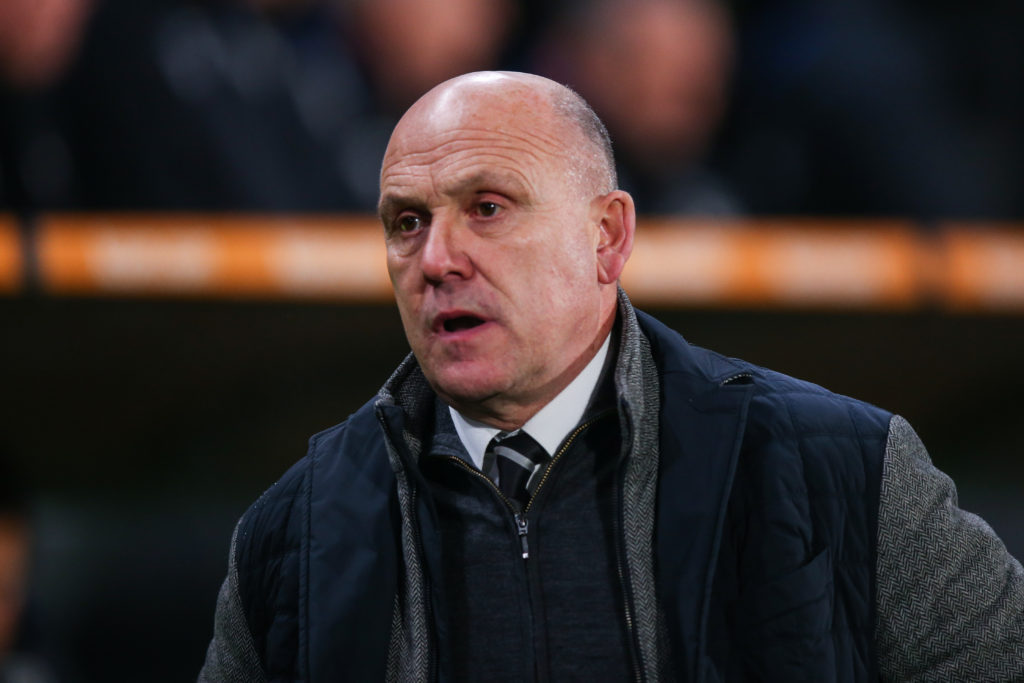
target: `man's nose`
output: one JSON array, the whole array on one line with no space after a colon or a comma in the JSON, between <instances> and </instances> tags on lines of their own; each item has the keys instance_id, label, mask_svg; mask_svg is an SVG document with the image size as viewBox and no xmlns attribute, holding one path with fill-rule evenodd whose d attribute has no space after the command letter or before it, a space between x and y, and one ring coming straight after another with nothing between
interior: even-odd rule
<instances>
[{"instance_id":1,"label":"man's nose","mask_svg":"<svg viewBox=\"0 0 1024 683\"><path fill-rule=\"evenodd\" d=\"M469 237L467 227L461 223L457 217L436 213L432 218L420 253L420 263L424 276L428 281L439 283L454 277L467 278L472 274L472 262L468 251Z\"/></svg>"}]
</instances>

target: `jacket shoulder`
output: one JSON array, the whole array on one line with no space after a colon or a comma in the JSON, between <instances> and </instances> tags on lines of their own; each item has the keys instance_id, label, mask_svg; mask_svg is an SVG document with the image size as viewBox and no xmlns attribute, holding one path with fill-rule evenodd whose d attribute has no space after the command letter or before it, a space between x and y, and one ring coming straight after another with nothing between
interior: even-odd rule
<instances>
[{"instance_id":1,"label":"jacket shoulder","mask_svg":"<svg viewBox=\"0 0 1024 683\"><path fill-rule=\"evenodd\" d=\"M804 440L822 437L870 442L874 453L882 454L892 414L867 402L833 392L813 383L746 363L754 389L748 421L748 428L765 430L765 436Z\"/></svg>"},{"instance_id":2,"label":"jacket shoulder","mask_svg":"<svg viewBox=\"0 0 1024 683\"><path fill-rule=\"evenodd\" d=\"M237 557L240 567L248 567L256 560L267 561L285 552L299 537L294 526L296 512L301 510L304 497L308 496L311 477L316 461L326 457L338 457L343 453L337 448L345 439L350 428L350 418L310 437L306 455L296 462L249 507L239 522Z\"/></svg>"},{"instance_id":3,"label":"jacket shoulder","mask_svg":"<svg viewBox=\"0 0 1024 683\"><path fill-rule=\"evenodd\" d=\"M301 503L303 495L308 495L314 472L321 470L323 461L353 457L354 446L371 442L376 425L372 401L367 403L345 420L310 437L305 456L295 463L248 508L239 524L239 554L259 548L265 549L277 545L272 541L288 530L290 520Z\"/></svg>"},{"instance_id":4,"label":"jacket shoulder","mask_svg":"<svg viewBox=\"0 0 1024 683\"><path fill-rule=\"evenodd\" d=\"M748 427L767 429L765 436L789 437L823 434L881 437L880 449L884 445L891 414L866 402L832 392L818 385L689 343L680 334L649 315L637 310L637 318L642 330L650 343L655 362L665 382L687 385L683 395L697 397L727 386L750 385L752 394L748 415Z\"/></svg>"}]
</instances>

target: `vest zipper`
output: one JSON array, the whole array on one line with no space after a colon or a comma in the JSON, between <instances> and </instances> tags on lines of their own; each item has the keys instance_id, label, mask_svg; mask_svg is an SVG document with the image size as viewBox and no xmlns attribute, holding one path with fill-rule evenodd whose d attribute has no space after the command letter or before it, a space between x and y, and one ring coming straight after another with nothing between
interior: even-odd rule
<instances>
[{"instance_id":1,"label":"vest zipper","mask_svg":"<svg viewBox=\"0 0 1024 683\"><path fill-rule=\"evenodd\" d=\"M533 495L524 507L522 512L525 514L530 510L537 495L548 479L555 463L565 454L577 436L599 419L603 417L605 413L601 413L593 418L579 425L566 439L546 467L541 479L536 488Z\"/></svg>"},{"instance_id":2,"label":"vest zipper","mask_svg":"<svg viewBox=\"0 0 1024 683\"><path fill-rule=\"evenodd\" d=\"M504 495L492 479L457 456L447 456L447 460L454 462L485 482L490 486L506 505L512 513L524 560L528 560L529 556L528 537L528 522L526 516L539 492L549 477L554 464L565 454L577 436L598 420L605 416L604 412L580 425L570 434L551 460L547 465L543 475L527 505L520 511L516 512L516 506L508 497Z\"/></svg>"},{"instance_id":3,"label":"vest zipper","mask_svg":"<svg viewBox=\"0 0 1024 683\"><path fill-rule=\"evenodd\" d=\"M528 528L528 520L524 517L522 513L515 513L514 517L517 528L517 531L521 541L522 549L522 556L525 561L529 558L529 551L527 538Z\"/></svg>"},{"instance_id":4,"label":"vest zipper","mask_svg":"<svg viewBox=\"0 0 1024 683\"><path fill-rule=\"evenodd\" d=\"M500 490L490 478L477 469L456 456L447 456L447 459L463 468L468 472L487 483L501 499L512 512L517 534L519 538L523 560L529 560L528 532L528 521L525 517L526 508L519 512L515 511L515 504L506 496Z\"/></svg>"},{"instance_id":5,"label":"vest zipper","mask_svg":"<svg viewBox=\"0 0 1024 683\"><path fill-rule=\"evenodd\" d=\"M489 477L484 474L478 469L456 456L446 456L446 459L460 466L473 475L481 479L492 487L494 491L508 507L513 513L515 509L513 502L507 497L500 490Z\"/></svg>"}]
</instances>

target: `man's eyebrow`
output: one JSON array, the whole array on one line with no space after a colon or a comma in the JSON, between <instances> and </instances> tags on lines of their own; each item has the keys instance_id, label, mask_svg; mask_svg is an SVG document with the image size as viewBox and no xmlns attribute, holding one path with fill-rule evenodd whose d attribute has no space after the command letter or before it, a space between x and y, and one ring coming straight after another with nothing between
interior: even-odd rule
<instances>
[{"instance_id":1,"label":"man's eyebrow","mask_svg":"<svg viewBox=\"0 0 1024 683\"><path fill-rule=\"evenodd\" d=\"M380 218L385 219L403 208L413 206L417 206L421 203L406 196L394 194L383 194L378 202L377 213Z\"/></svg>"},{"instance_id":2,"label":"man's eyebrow","mask_svg":"<svg viewBox=\"0 0 1024 683\"><path fill-rule=\"evenodd\" d=\"M496 172L489 170L483 170L452 181L443 188L442 193L447 196L456 196L470 192L478 192L491 190L515 193L521 196L527 196L528 186L524 179L513 173ZM385 220L404 208L426 209L425 203L420 199L398 193L386 193L381 195L377 209L378 216Z\"/></svg>"}]
</instances>

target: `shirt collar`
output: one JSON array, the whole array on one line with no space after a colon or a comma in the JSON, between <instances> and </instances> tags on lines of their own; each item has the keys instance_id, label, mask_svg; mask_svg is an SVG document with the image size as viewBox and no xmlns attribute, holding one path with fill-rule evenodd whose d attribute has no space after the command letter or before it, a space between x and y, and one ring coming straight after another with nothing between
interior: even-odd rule
<instances>
[{"instance_id":1,"label":"shirt collar","mask_svg":"<svg viewBox=\"0 0 1024 683\"><path fill-rule=\"evenodd\" d=\"M552 456L569 433L581 420L598 383L609 349L611 334L608 334L596 354L579 374L553 399L525 423L522 429L537 441ZM487 445L501 430L464 416L449 405L449 409L457 434L477 469L482 469Z\"/></svg>"}]
</instances>

